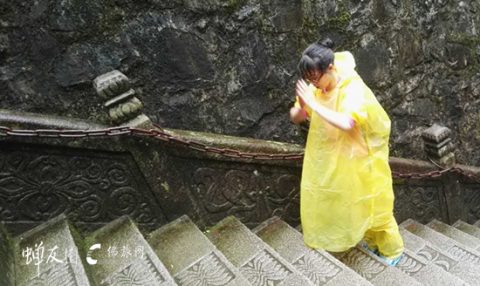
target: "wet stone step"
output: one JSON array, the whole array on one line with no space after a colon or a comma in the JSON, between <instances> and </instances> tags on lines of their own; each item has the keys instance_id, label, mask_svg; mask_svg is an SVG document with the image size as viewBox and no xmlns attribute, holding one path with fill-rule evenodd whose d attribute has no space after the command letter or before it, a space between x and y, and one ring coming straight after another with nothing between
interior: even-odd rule
<instances>
[{"instance_id":1,"label":"wet stone step","mask_svg":"<svg viewBox=\"0 0 480 286\"><path fill-rule=\"evenodd\" d=\"M480 228L477 228L479 227L467 223L463 221L460 220L453 224L453 228L454 227L464 232L477 238L478 239L480 239Z\"/></svg>"},{"instance_id":2,"label":"wet stone step","mask_svg":"<svg viewBox=\"0 0 480 286\"><path fill-rule=\"evenodd\" d=\"M174 277L177 284L181 286L200 285L212 285L245 286L250 285L244 277L206 237L187 216L183 216L178 219L166 225L155 231L148 236L148 241L160 259Z\"/></svg>"},{"instance_id":3,"label":"wet stone step","mask_svg":"<svg viewBox=\"0 0 480 286\"><path fill-rule=\"evenodd\" d=\"M135 224L126 215L113 221L91 234L86 240L86 246L89 251L88 256L88 269L97 285L107 285L124 286L132 285L155 286L165 286L176 285L172 277L165 267L155 254L140 232Z\"/></svg>"},{"instance_id":4,"label":"wet stone step","mask_svg":"<svg viewBox=\"0 0 480 286\"><path fill-rule=\"evenodd\" d=\"M439 248L452 256L457 258L460 260L468 261L475 264L480 264L480 256L477 252L450 238L434 230L411 219L408 219L399 225L414 234L428 241Z\"/></svg>"},{"instance_id":5,"label":"wet stone step","mask_svg":"<svg viewBox=\"0 0 480 286\"><path fill-rule=\"evenodd\" d=\"M235 217L231 216L226 218L211 228L207 236L217 247L242 273L250 282L253 285L266 286L270 285L285 286L297 286L314 285L294 267L252 232Z\"/></svg>"},{"instance_id":6,"label":"wet stone step","mask_svg":"<svg viewBox=\"0 0 480 286\"><path fill-rule=\"evenodd\" d=\"M480 239L477 238L454 227L437 220L432 220L427 226L438 232L442 233L446 236L451 238L474 250L480 250Z\"/></svg>"},{"instance_id":7,"label":"wet stone step","mask_svg":"<svg viewBox=\"0 0 480 286\"><path fill-rule=\"evenodd\" d=\"M443 270L443 269L436 265L419 256L407 249L404 251L404 255L396 267L405 273L409 275L419 281L424 285L435 286L457 286L466 285L466 283L453 275Z\"/></svg>"},{"instance_id":8,"label":"wet stone step","mask_svg":"<svg viewBox=\"0 0 480 286\"><path fill-rule=\"evenodd\" d=\"M9 286L14 286L14 267L13 248L11 239L4 227L0 223L0 285Z\"/></svg>"},{"instance_id":9,"label":"wet stone step","mask_svg":"<svg viewBox=\"0 0 480 286\"><path fill-rule=\"evenodd\" d=\"M263 223L252 231L271 247L305 276L316 285L325 285L330 286L337 285L341 286L346 285L372 285L371 283L349 268L325 251L321 250L313 250L305 246L302 234L282 220L276 216Z\"/></svg>"},{"instance_id":10,"label":"wet stone step","mask_svg":"<svg viewBox=\"0 0 480 286\"><path fill-rule=\"evenodd\" d=\"M446 272L456 277L456 279L450 276L444 278L447 283L443 285L461 285L465 282L475 286L480 280L480 265L476 265L470 262L461 260L443 251L436 246L403 228L400 228L400 232L404 241L405 248L414 253L428 263L433 264L437 266Z\"/></svg>"},{"instance_id":11,"label":"wet stone step","mask_svg":"<svg viewBox=\"0 0 480 286\"><path fill-rule=\"evenodd\" d=\"M362 248L356 247L348 251L340 254L336 254L337 258L346 265L351 268L374 285L408 285L412 286L417 285L424 285L411 276L416 273L412 270L420 270L423 268L415 258L408 256L411 261L407 263L413 263L414 267L406 272L397 267L388 266L376 256L366 252Z\"/></svg>"},{"instance_id":12,"label":"wet stone step","mask_svg":"<svg viewBox=\"0 0 480 286\"><path fill-rule=\"evenodd\" d=\"M81 244L81 240L76 232L69 224L65 216L61 215L43 224L36 227L14 238L16 286L30 285L67 286L82 286L91 285L84 267L84 254L76 247Z\"/></svg>"}]
</instances>

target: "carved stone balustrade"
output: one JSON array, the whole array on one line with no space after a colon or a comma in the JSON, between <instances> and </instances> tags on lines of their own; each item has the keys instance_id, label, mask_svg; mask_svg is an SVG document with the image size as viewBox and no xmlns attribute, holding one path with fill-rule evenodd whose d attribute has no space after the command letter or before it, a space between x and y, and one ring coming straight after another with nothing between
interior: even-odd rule
<instances>
[{"instance_id":1,"label":"carved stone balustrade","mask_svg":"<svg viewBox=\"0 0 480 286\"><path fill-rule=\"evenodd\" d=\"M92 231L118 217L128 215L143 229L152 230L186 214L201 228L212 226L227 216L234 215L251 229L272 216L278 216L293 226L300 223L299 205L302 159L272 159L268 156L257 158L239 155L241 151L250 154L301 154L303 146L285 143L166 128L162 131L176 141L147 136L119 136L51 137L52 133L42 132L48 136L28 136L21 132L0 132L0 219L10 233L17 235L64 212L82 233ZM460 219L471 224L480 219L480 168L455 164L453 170L442 170L430 162L390 157L390 165L394 176L395 206L394 215L399 222L412 218L422 223L427 223L434 219L452 223ZM43 114L21 113L6 113L0 111L0 126L31 130L44 129L102 129L108 127L70 118L48 117ZM449 132L442 128L443 132L434 132L427 135L442 148ZM119 89L123 94L130 89Z\"/></svg>"},{"instance_id":2,"label":"carved stone balustrade","mask_svg":"<svg viewBox=\"0 0 480 286\"><path fill-rule=\"evenodd\" d=\"M428 128L422 133L422 137L424 141L424 148L427 155L431 160L440 165L447 167L453 166L455 163L455 156L453 152L455 147L450 136L452 131L449 128L435 124Z\"/></svg>"},{"instance_id":3,"label":"carved stone balustrade","mask_svg":"<svg viewBox=\"0 0 480 286\"><path fill-rule=\"evenodd\" d=\"M152 122L146 115L142 113L143 103L135 96L136 92L132 89L128 78L122 73L116 70L99 76L94 80L93 85L98 95L107 100L104 104L105 107L109 109L109 116L113 123L117 125L125 125L135 127L139 127L148 128L152 126Z\"/></svg>"}]
</instances>

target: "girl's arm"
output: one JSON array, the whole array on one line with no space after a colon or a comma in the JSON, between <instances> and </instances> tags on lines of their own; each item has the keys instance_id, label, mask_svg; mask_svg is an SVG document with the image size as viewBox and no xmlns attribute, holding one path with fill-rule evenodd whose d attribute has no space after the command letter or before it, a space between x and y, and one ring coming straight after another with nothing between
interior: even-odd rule
<instances>
[{"instance_id":1,"label":"girl's arm","mask_svg":"<svg viewBox=\"0 0 480 286\"><path fill-rule=\"evenodd\" d=\"M290 117L291 121L295 124L300 124L308 119L308 116L306 111L302 108L296 107L292 107L290 110Z\"/></svg>"},{"instance_id":2,"label":"girl's arm","mask_svg":"<svg viewBox=\"0 0 480 286\"><path fill-rule=\"evenodd\" d=\"M306 105L307 105L322 118L334 126L342 130L347 131L352 129L355 125L355 120L349 116L342 113L331 110L320 104L315 100L314 93L312 89L308 87L307 83L302 79L297 81L296 90L297 95L301 98Z\"/></svg>"}]
</instances>

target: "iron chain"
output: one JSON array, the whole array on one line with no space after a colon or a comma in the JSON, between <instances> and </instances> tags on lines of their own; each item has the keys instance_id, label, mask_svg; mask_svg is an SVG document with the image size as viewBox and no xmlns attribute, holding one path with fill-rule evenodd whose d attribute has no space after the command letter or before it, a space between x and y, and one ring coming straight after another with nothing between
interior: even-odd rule
<instances>
[{"instance_id":1,"label":"iron chain","mask_svg":"<svg viewBox=\"0 0 480 286\"><path fill-rule=\"evenodd\" d=\"M126 135L133 135L143 137L151 137L166 142L181 145L194 150L207 153L211 153L234 158L240 158L256 160L303 160L303 153L272 154L266 153L262 153L244 152L237 150L225 148L212 147L199 142L185 139L169 134L159 129L145 129L130 127L116 127L94 130L71 130L37 129L33 130L17 129L13 129L8 127L0 126L0 136L21 137L60 138L74 138L115 136Z\"/></svg>"},{"instance_id":2,"label":"iron chain","mask_svg":"<svg viewBox=\"0 0 480 286\"><path fill-rule=\"evenodd\" d=\"M266 161L264 160L298 161L302 160L304 153L292 153L280 154L262 153L244 152L237 150L226 148L213 147L199 142L185 139L166 133L161 128L157 129L144 129L125 126L93 130L71 130L37 129L33 130L19 129L14 129L0 125L0 136L21 137L58 138L74 138L97 137L109 137L125 135L131 135L143 137L151 137L166 142L180 145L200 152L216 154L232 158L240 158ZM438 170L422 173L404 173L392 172L393 178L404 179L413 179L436 178L440 177L446 173L456 173L480 183L480 178L473 174L459 168L454 167L452 168Z\"/></svg>"}]
</instances>

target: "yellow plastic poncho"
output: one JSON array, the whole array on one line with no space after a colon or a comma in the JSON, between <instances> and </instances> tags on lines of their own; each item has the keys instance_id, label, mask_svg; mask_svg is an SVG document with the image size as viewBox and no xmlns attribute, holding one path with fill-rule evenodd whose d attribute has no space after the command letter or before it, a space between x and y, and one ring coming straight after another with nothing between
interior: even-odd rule
<instances>
[{"instance_id":1,"label":"yellow plastic poncho","mask_svg":"<svg viewBox=\"0 0 480 286\"><path fill-rule=\"evenodd\" d=\"M393 195L391 172L388 162L389 150L390 119L371 91L355 71L355 60L350 52L335 53L334 65L340 78L337 88L326 94L316 89L315 97L318 102L334 110L350 115L357 122L351 131L343 131L331 125L307 108L307 112L311 120L305 151L301 183L301 219L305 242L308 246L335 252L345 251L354 246L366 235L369 243L378 246L385 256L399 255L403 250L403 243L398 231L398 227L393 216ZM298 99L295 105L299 106Z\"/></svg>"}]
</instances>

